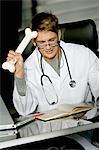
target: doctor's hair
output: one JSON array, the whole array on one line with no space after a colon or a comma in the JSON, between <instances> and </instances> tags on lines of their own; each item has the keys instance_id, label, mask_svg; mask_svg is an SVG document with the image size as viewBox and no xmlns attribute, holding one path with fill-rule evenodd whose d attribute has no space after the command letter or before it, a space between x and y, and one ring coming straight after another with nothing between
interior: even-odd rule
<instances>
[{"instance_id":1,"label":"doctor's hair","mask_svg":"<svg viewBox=\"0 0 99 150\"><path fill-rule=\"evenodd\" d=\"M59 26L58 23L58 18L54 15L51 13L46 12L43 12L39 13L34 16L33 16L30 27L32 31L51 31L56 33L57 35L58 33Z\"/></svg>"}]
</instances>

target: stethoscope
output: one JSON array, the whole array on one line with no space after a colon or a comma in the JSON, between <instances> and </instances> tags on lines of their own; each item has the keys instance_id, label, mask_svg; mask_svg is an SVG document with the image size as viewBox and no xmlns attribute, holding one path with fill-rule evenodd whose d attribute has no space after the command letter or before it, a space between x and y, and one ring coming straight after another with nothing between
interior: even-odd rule
<instances>
[{"instance_id":1,"label":"stethoscope","mask_svg":"<svg viewBox=\"0 0 99 150\"><path fill-rule=\"evenodd\" d=\"M66 62L69 75L70 79L69 86L70 84L70 87L74 88L76 85L76 81L72 79L72 78L69 66L68 62L67 57L63 49L60 45L59 43L59 45L63 52L65 57Z\"/></svg>"},{"instance_id":2,"label":"stethoscope","mask_svg":"<svg viewBox=\"0 0 99 150\"><path fill-rule=\"evenodd\" d=\"M63 52L66 62L69 75L70 79L70 80L69 84L71 88L74 88L76 85L76 81L72 79L72 78L69 66L67 58L64 50L60 45L59 43L59 46ZM51 84L54 90L53 84L49 76L44 73L43 65L42 64L42 60L43 56L41 55L40 63L41 67L42 74L41 77L41 82L42 88L44 86L43 81L43 79L44 77L48 79ZM57 96L56 101L54 101L50 103L48 99L47 100L47 96L46 99L49 105L50 104L51 105L59 103L58 102L58 98L56 93L56 98Z\"/></svg>"}]
</instances>

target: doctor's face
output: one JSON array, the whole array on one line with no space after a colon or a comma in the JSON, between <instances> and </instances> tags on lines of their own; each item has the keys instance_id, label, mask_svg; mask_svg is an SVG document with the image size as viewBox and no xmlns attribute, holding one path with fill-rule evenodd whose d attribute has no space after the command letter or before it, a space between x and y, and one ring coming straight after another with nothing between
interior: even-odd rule
<instances>
[{"instance_id":1,"label":"doctor's face","mask_svg":"<svg viewBox=\"0 0 99 150\"><path fill-rule=\"evenodd\" d=\"M49 61L57 57L58 57L59 52L59 48L58 41L59 41L58 36L55 32L49 31L40 31L39 30L38 35L35 41L38 48L40 52L45 59L45 60Z\"/></svg>"}]
</instances>

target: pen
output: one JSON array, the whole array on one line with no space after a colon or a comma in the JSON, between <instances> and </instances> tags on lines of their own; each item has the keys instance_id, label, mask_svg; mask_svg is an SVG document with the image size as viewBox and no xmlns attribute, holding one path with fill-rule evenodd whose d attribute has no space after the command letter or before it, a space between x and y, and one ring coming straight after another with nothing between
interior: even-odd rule
<instances>
[{"instance_id":1,"label":"pen","mask_svg":"<svg viewBox=\"0 0 99 150\"><path fill-rule=\"evenodd\" d=\"M36 113L38 114L34 114L33 117L36 117L44 115L43 113Z\"/></svg>"}]
</instances>

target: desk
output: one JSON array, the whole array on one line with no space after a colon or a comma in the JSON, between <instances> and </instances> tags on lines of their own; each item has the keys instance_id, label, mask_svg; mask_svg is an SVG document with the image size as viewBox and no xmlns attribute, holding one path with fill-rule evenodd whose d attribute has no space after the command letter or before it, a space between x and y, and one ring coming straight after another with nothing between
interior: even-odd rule
<instances>
[{"instance_id":1,"label":"desk","mask_svg":"<svg viewBox=\"0 0 99 150\"><path fill-rule=\"evenodd\" d=\"M52 121L52 123L48 122L45 122L39 121L38 120L36 121L31 122L24 126L19 128L18 131L20 133L20 137L16 139L2 142L0 142L0 148L5 148L14 146L19 145L20 145L33 142L40 141L46 139L54 138L57 137L61 136L68 135L84 131L89 130L96 128L99 128L99 122L90 123L77 126L71 127L67 128L67 126L65 127L66 126L61 127L61 128L60 130L60 125L59 121ZM58 125L57 128L54 126L53 125L57 124ZM51 129L49 127L51 124L53 127ZM26 130L29 131L29 130L31 131L27 134ZM65 123L63 120L63 124ZM40 130L42 131L44 132L40 132ZM37 129L38 127L39 131ZM51 130L47 130L48 129L50 129ZM30 128L31 127L33 128Z\"/></svg>"}]
</instances>

